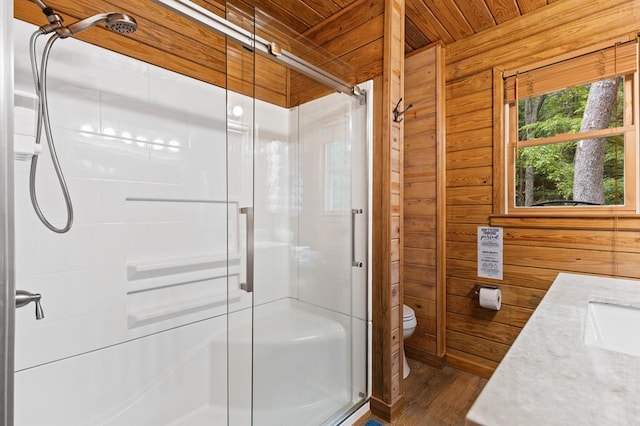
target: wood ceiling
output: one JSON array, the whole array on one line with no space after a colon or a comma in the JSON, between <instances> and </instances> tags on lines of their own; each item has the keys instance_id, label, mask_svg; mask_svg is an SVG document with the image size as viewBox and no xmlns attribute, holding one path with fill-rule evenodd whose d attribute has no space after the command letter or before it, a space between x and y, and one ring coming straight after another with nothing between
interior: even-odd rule
<instances>
[{"instance_id":1,"label":"wood ceiling","mask_svg":"<svg viewBox=\"0 0 640 426\"><path fill-rule=\"evenodd\" d=\"M228 87L241 93L252 92L253 68L244 54L231 55L223 38L162 7L153 0L44 0L48 5L70 22L108 10L122 11L136 17L139 24L139 30L125 38L102 28L77 34L79 39L221 87ZM231 5L249 12L256 7L297 33L302 34L343 62L349 64L351 70L339 76L353 85L381 75L383 62L384 8L385 0L228 0ZM406 0L405 52L410 52L439 41L450 44L560 0ZM257 58L255 82L261 91L254 96L278 105L294 106L312 99L326 92L327 88L316 84L263 58ZM13 0L16 18L41 26L45 22L41 11L31 0ZM191 0L195 3L221 16L225 16L226 4L224 0ZM291 42L304 46L304 53L291 51L309 60L318 51L305 42L300 44L292 34ZM333 61L322 59L318 66L329 67ZM277 28L266 18L265 28Z\"/></svg>"},{"instance_id":2,"label":"wood ceiling","mask_svg":"<svg viewBox=\"0 0 640 426\"><path fill-rule=\"evenodd\" d=\"M406 0L405 41L405 49L407 53L438 41L449 44L543 7L559 0ZM259 8L296 31L303 34L316 25L348 6L356 0L244 0L244 3Z\"/></svg>"}]
</instances>

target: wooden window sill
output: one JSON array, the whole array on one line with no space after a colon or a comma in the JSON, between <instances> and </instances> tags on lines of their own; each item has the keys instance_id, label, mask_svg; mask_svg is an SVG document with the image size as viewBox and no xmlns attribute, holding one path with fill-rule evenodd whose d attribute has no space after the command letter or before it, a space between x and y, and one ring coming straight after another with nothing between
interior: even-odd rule
<instances>
[{"instance_id":1,"label":"wooden window sill","mask_svg":"<svg viewBox=\"0 0 640 426\"><path fill-rule=\"evenodd\" d=\"M621 214L588 215L555 215L551 214L542 216L540 215L513 214L509 215L491 215L489 219L490 225L508 228L522 228L567 229L606 230L631 231L636 231L640 230L640 215L627 213Z\"/></svg>"}]
</instances>

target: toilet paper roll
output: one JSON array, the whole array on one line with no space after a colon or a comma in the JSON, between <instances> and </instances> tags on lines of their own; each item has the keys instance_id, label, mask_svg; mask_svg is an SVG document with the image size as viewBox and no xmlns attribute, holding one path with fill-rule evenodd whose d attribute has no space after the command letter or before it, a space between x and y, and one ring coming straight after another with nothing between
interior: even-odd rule
<instances>
[{"instance_id":1,"label":"toilet paper roll","mask_svg":"<svg viewBox=\"0 0 640 426\"><path fill-rule=\"evenodd\" d=\"M499 310L501 306L501 298L502 298L500 289L486 288L480 288L479 293L479 298L480 306L484 308L495 310Z\"/></svg>"}]
</instances>

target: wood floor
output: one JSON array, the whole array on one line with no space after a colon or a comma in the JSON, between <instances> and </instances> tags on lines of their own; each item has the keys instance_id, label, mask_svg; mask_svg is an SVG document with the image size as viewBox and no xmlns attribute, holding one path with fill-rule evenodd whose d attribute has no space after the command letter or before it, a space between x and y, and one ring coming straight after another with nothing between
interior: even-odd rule
<instances>
[{"instance_id":1,"label":"wood floor","mask_svg":"<svg viewBox=\"0 0 640 426\"><path fill-rule=\"evenodd\" d=\"M408 361L412 372L404 382L405 408L402 414L391 423L385 422L375 416L369 417L385 425L398 426L443 426L464 425L466 414L488 380L448 367L441 369L434 368L420 362L409 359Z\"/></svg>"}]
</instances>

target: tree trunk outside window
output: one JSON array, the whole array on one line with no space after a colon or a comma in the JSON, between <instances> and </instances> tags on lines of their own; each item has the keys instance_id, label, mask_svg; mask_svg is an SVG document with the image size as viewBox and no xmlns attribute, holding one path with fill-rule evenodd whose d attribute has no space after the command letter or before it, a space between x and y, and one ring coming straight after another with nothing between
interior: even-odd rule
<instances>
[{"instance_id":1,"label":"tree trunk outside window","mask_svg":"<svg viewBox=\"0 0 640 426\"><path fill-rule=\"evenodd\" d=\"M532 206L534 202L534 171L532 166L526 166L525 173L525 206L528 207Z\"/></svg>"},{"instance_id":2,"label":"tree trunk outside window","mask_svg":"<svg viewBox=\"0 0 640 426\"><path fill-rule=\"evenodd\" d=\"M574 158L574 169L573 200L584 201L601 204L605 202L604 195L603 178L606 138L588 139L579 141ZM591 86L581 125L581 132L608 128L616 100L617 89L615 78L594 83Z\"/></svg>"}]
</instances>

